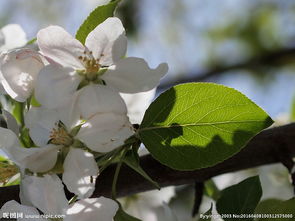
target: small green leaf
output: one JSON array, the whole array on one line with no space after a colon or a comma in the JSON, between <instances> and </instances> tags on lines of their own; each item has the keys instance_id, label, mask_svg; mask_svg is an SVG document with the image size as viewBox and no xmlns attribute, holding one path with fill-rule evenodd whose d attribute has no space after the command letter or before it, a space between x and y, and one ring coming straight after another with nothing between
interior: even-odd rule
<instances>
[{"instance_id":1,"label":"small green leaf","mask_svg":"<svg viewBox=\"0 0 295 221\"><path fill-rule=\"evenodd\" d=\"M227 188L222 191L221 196L218 200L216 205L218 213L222 215L223 214L231 214L232 217L224 218L225 221L232 221L237 220L237 216L245 214L253 214L256 207L259 202L262 195L262 190L260 181L258 176L254 176L256 177L251 177L235 185L231 186ZM243 220L248 220L253 220L253 218L244 218Z\"/></svg>"},{"instance_id":2,"label":"small green leaf","mask_svg":"<svg viewBox=\"0 0 295 221\"><path fill-rule=\"evenodd\" d=\"M114 216L114 221L141 221L141 220L134 217L130 215L125 212L124 211L121 207L122 206L120 206L118 211L117 212L115 218Z\"/></svg>"},{"instance_id":3,"label":"small green leaf","mask_svg":"<svg viewBox=\"0 0 295 221\"><path fill-rule=\"evenodd\" d=\"M30 99L30 105L32 105L34 107L40 107L41 105L37 100L34 94L33 94Z\"/></svg>"},{"instance_id":4,"label":"small green leaf","mask_svg":"<svg viewBox=\"0 0 295 221\"><path fill-rule=\"evenodd\" d=\"M25 104L20 102L14 101L13 111L12 113L15 118L20 125L23 126L24 124L24 115L23 111L24 113Z\"/></svg>"},{"instance_id":5,"label":"small green leaf","mask_svg":"<svg viewBox=\"0 0 295 221\"><path fill-rule=\"evenodd\" d=\"M220 191L215 183L211 178L210 180L206 181L205 184L205 195L206 195L211 198L215 200L216 201L220 196Z\"/></svg>"},{"instance_id":6,"label":"small green leaf","mask_svg":"<svg viewBox=\"0 0 295 221\"><path fill-rule=\"evenodd\" d=\"M87 36L90 32L96 28L97 26L108 18L113 16L115 10L120 0L114 0L116 1L111 1L111 2L105 5L99 6L94 10L93 10L83 23L78 30L76 34L76 38L82 43L84 44Z\"/></svg>"},{"instance_id":7,"label":"small green leaf","mask_svg":"<svg viewBox=\"0 0 295 221\"><path fill-rule=\"evenodd\" d=\"M24 147L28 148L32 147L36 147L36 146L32 140L29 133L29 129L27 128L22 128L20 132L20 140Z\"/></svg>"},{"instance_id":8,"label":"small green leaf","mask_svg":"<svg viewBox=\"0 0 295 221\"><path fill-rule=\"evenodd\" d=\"M30 45L35 43L37 40L36 36L35 38L32 39L27 42L26 45Z\"/></svg>"},{"instance_id":9,"label":"small green leaf","mask_svg":"<svg viewBox=\"0 0 295 221\"><path fill-rule=\"evenodd\" d=\"M211 220L212 215L213 203L211 203L211 206L209 210L200 216L200 217L199 221L211 221L212 219Z\"/></svg>"},{"instance_id":10,"label":"small green leaf","mask_svg":"<svg viewBox=\"0 0 295 221\"><path fill-rule=\"evenodd\" d=\"M272 119L259 107L244 95L234 89L211 83L189 83L176 86L161 94L150 106L146 112L141 126L138 132L142 141L153 157L169 167L180 170L192 170L209 167L225 160L240 151L251 138L263 129L269 126L273 123Z\"/></svg>"},{"instance_id":11,"label":"small green leaf","mask_svg":"<svg viewBox=\"0 0 295 221\"><path fill-rule=\"evenodd\" d=\"M131 150L127 152L123 160L123 162L142 176L152 184L158 189L160 189L160 187L157 182L153 181L145 171L140 167L139 162L139 158L138 154Z\"/></svg>"},{"instance_id":12,"label":"small green leaf","mask_svg":"<svg viewBox=\"0 0 295 221\"><path fill-rule=\"evenodd\" d=\"M292 198L292 199L285 201L280 200L276 199L270 199L262 201L257 207L255 211L256 215L263 214L269 214L273 215L273 217L263 218L258 218L255 220L260 221L276 221L280 220L289 221L294 221L295 217L295 198ZM287 217L278 217L281 216L284 215Z\"/></svg>"}]
</instances>

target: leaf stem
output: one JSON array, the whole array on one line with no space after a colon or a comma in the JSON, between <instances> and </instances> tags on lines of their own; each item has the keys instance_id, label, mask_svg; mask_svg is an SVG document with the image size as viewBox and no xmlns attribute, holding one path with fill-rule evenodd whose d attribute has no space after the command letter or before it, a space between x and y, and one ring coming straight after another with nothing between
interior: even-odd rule
<instances>
[{"instance_id":1,"label":"leaf stem","mask_svg":"<svg viewBox=\"0 0 295 221\"><path fill-rule=\"evenodd\" d=\"M128 148L127 148L123 150L121 158L117 165L115 172L114 177L112 184L112 199L116 199L117 194L116 192L116 188L119 174L121 167L123 163L123 160L127 151L128 151Z\"/></svg>"}]
</instances>

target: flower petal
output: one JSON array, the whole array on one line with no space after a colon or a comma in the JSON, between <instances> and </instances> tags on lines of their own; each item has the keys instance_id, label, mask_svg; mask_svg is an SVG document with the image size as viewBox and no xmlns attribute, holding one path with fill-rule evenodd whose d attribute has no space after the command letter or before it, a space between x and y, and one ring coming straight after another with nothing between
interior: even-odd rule
<instances>
[{"instance_id":1,"label":"flower petal","mask_svg":"<svg viewBox=\"0 0 295 221\"><path fill-rule=\"evenodd\" d=\"M0 50L1 48L1 47L5 45L5 38L4 34L0 28Z\"/></svg>"},{"instance_id":2,"label":"flower petal","mask_svg":"<svg viewBox=\"0 0 295 221\"><path fill-rule=\"evenodd\" d=\"M7 128L11 130L16 134L19 134L19 127L20 127L17 122L14 116L9 112L4 109L2 109L2 114L7 124Z\"/></svg>"},{"instance_id":3,"label":"flower petal","mask_svg":"<svg viewBox=\"0 0 295 221\"><path fill-rule=\"evenodd\" d=\"M70 206L70 207L66 212L66 216L63 221L90 221L97 220L99 216L99 221L112 221L114 216L115 216L118 209L119 208L117 203L113 200L104 197L100 197L98 198L90 198L77 201L77 202Z\"/></svg>"},{"instance_id":4,"label":"flower petal","mask_svg":"<svg viewBox=\"0 0 295 221\"><path fill-rule=\"evenodd\" d=\"M22 148L14 132L10 130L4 128L0 128L0 147L9 158L21 168L27 168L34 172L45 172L51 169L56 164L58 150L60 147L53 145L49 145L42 148Z\"/></svg>"},{"instance_id":5,"label":"flower petal","mask_svg":"<svg viewBox=\"0 0 295 221\"><path fill-rule=\"evenodd\" d=\"M95 188L95 181L97 176L99 172L98 167L94 158L93 154L92 154L81 149L71 148L67 155L63 165L64 171L62 179L66 186L67 186L68 190L76 194L80 198L86 198L91 196Z\"/></svg>"},{"instance_id":6,"label":"flower petal","mask_svg":"<svg viewBox=\"0 0 295 221\"><path fill-rule=\"evenodd\" d=\"M145 92L138 93L134 94L128 94L120 93L121 96L124 100L127 106L128 114L127 114L132 124L140 124L142 120L146 110L152 101L155 95L155 89L152 89L152 90Z\"/></svg>"},{"instance_id":7,"label":"flower petal","mask_svg":"<svg viewBox=\"0 0 295 221\"><path fill-rule=\"evenodd\" d=\"M40 148L20 148L22 149L17 151L20 152L24 152L24 154L23 158L19 159L18 160L20 165L21 165L25 168L27 168L33 172L46 172L53 168L56 163L57 159L58 151L61 147L60 146L52 145L48 145Z\"/></svg>"},{"instance_id":8,"label":"flower petal","mask_svg":"<svg viewBox=\"0 0 295 221\"><path fill-rule=\"evenodd\" d=\"M40 30L37 34L37 42L40 49L44 56L49 57L49 58L65 67L71 67L77 69L84 69L84 66L79 58L83 53L86 49L82 44L68 33L62 28L58 26L50 26Z\"/></svg>"},{"instance_id":9,"label":"flower petal","mask_svg":"<svg viewBox=\"0 0 295 221\"><path fill-rule=\"evenodd\" d=\"M57 108L68 105L67 101L71 100L72 94L76 91L78 86L81 81L81 77L77 74L75 70L71 68L66 68L60 67L56 65L48 65L40 71L40 73L37 79L37 82L35 90L35 94L36 98L44 107L52 109Z\"/></svg>"},{"instance_id":10,"label":"flower petal","mask_svg":"<svg viewBox=\"0 0 295 221\"><path fill-rule=\"evenodd\" d=\"M35 216L34 215L38 216L40 215L37 209L33 207L22 205L15 201L16 200L13 200L6 202L2 207L0 211L0 218L3 218L3 220L7 220L6 219L4 216L4 214L10 213L15 214L15 213L20 215L21 213L23 217L24 218L17 218L17 221L26 221L29 219L25 218L25 215ZM34 221L46 221L46 219L40 218L34 218Z\"/></svg>"},{"instance_id":11,"label":"flower petal","mask_svg":"<svg viewBox=\"0 0 295 221\"><path fill-rule=\"evenodd\" d=\"M42 61L39 53L33 50L29 49L20 49L16 50L1 54L0 59L0 72L1 78L0 76L1 83L7 93L14 99L20 102L24 102L29 97L30 97L33 90L35 86L35 82L38 74L41 69L42 69L44 65Z\"/></svg>"},{"instance_id":12,"label":"flower petal","mask_svg":"<svg viewBox=\"0 0 295 221\"><path fill-rule=\"evenodd\" d=\"M57 175L44 175L44 177L31 176L27 176L22 180L23 184L23 191L27 199L30 199L33 205L39 209L46 214L50 214L55 215L53 214L61 215L64 210L68 206L68 202L66 198L63 185L61 181Z\"/></svg>"},{"instance_id":13,"label":"flower petal","mask_svg":"<svg viewBox=\"0 0 295 221\"><path fill-rule=\"evenodd\" d=\"M47 144L50 139L50 134L54 127L55 128L60 119L58 113L59 112L55 110L42 108L32 107L27 113L25 116L25 124L26 126L29 130L30 135L35 144L39 146L43 146Z\"/></svg>"},{"instance_id":14,"label":"flower petal","mask_svg":"<svg viewBox=\"0 0 295 221\"><path fill-rule=\"evenodd\" d=\"M152 89L156 87L159 83L161 78L167 73L168 69L168 65L165 63L160 64L156 69L150 69L147 64L143 59L139 58L131 57L127 57L129 58L122 59L108 69L105 74L101 78L105 81L107 85L117 89L118 90L123 93L135 93L147 91Z\"/></svg>"},{"instance_id":15,"label":"flower petal","mask_svg":"<svg viewBox=\"0 0 295 221\"><path fill-rule=\"evenodd\" d=\"M26 35L23 29L17 24L10 24L5 26L1 29L4 39L5 43L1 46L0 44L0 50L7 50L16 48L21 47L25 45L27 41Z\"/></svg>"},{"instance_id":16,"label":"flower petal","mask_svg":"<svg viewBox=\"0 0 295 221\"><path fill-rule=\"evenodd\" d=\"M127 39L125 35L125 30L119 18L112 17L107 19L102 23L95 28L92 32L90 32L86 39L85 44L87 48L93 52L94 58L99 59L99 63L103 66L109 66L113 64L125 55L127 47Z\"/></svg>"},{"instance_id":17,"label":"flower petal","mask_svg":"<svg viewBox=\"0 0 295 221\"><path fill-rule=\"evenodd\" d=\"M100 113L95 115L86 122L81 128L79 132L76 136L77 138L87 145L87 147L94 151L103 153L111 151L116 148L124 144L125 140L134 134L133 128L129 121L127 116L113 113Z\"/></svg>"},{"instance_id":18,"label":"flower petal","mask_svg":"<svg viewBox=\"0 0 295 221\"><path fill-rule=\"evenodd\" d=\"M80 112L80 114L83 119L87 119L93 116L98 113L109 113L109 112L121 114L126 114L127 110L126 106L123 100L120 96L118 92L106 86L102 85L88 85L80 90L77 100L77 106Z\"/></svg>"}]
</instances>

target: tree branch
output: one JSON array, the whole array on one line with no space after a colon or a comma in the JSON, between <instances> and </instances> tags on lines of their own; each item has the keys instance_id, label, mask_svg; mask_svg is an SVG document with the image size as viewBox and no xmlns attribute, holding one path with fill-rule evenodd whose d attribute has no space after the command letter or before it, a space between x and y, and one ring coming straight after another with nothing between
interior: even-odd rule
<instances>
[{"instance_id":1,"label":"tree branch","mask_svg":"<svg viewBox=\"0 0 295 221\"><path fill-rule=\"evenodd\" d=\"M169 168L161 164L149 155L141 157L141 167L162 187L174 185L191 184L197 182L203 182L215 176L226 173L269 164L281 162L282 156L288 155L294 157L295 155L295 123L265 130L256 136L248 143L244 149L237 154L221 163L212 167L191 171L177 171ZM154 189L155 187L131 169L125 165L123 165L118 178L117 189L117 193L118 197L125 196L145 191ZM96 189L93 196L97 197L102 195L107 197L111 197L111 191L112 181L116 165L112 165L103 172L98 178L96 184ZM6 202L13 199L18 201L19 187L17 186L6 187L0 188L0 207Z\"/></svg>"},{"instance_id":2,"label":"tree branch","mask_svg":"<svg viewBox=\"0 0 295 221\"><path fill-rule=\"evenodd\" d=\"M265 53L263 55L257 56L243 62L228 66L222 66L216 67L208 71L202 72L191 73L187 76L172 80L166 83L161 84L156 90L161 91L168 89L172 86L182 83L193 82L198 82L207 80L209 78L220 75L225 72L240 69L246 69L253 68L261 66L277 66L282 65L288 63L294 62L295 54L295 48L291 48L289 49L281 49L276 51Z\"/></svg>"}]
</instances>

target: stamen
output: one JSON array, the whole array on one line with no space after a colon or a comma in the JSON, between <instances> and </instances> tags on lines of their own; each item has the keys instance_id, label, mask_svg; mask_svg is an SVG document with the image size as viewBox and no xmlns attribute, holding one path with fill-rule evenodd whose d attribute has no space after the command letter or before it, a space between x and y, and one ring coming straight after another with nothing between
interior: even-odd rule
<instances>
[{"instance_id":1,"label":"stamen","mask_svg":"<svg viewBox=\"0 0 295 221\"><path fill-rule=\"evenodd\" d=\"M51 132L50 133L50 143L58 145L70 146L73 142L73 139L71 135L69 134L68 133L64 127L56 123L57 128L53 128Z\"/></svg>"}]
</instances>

